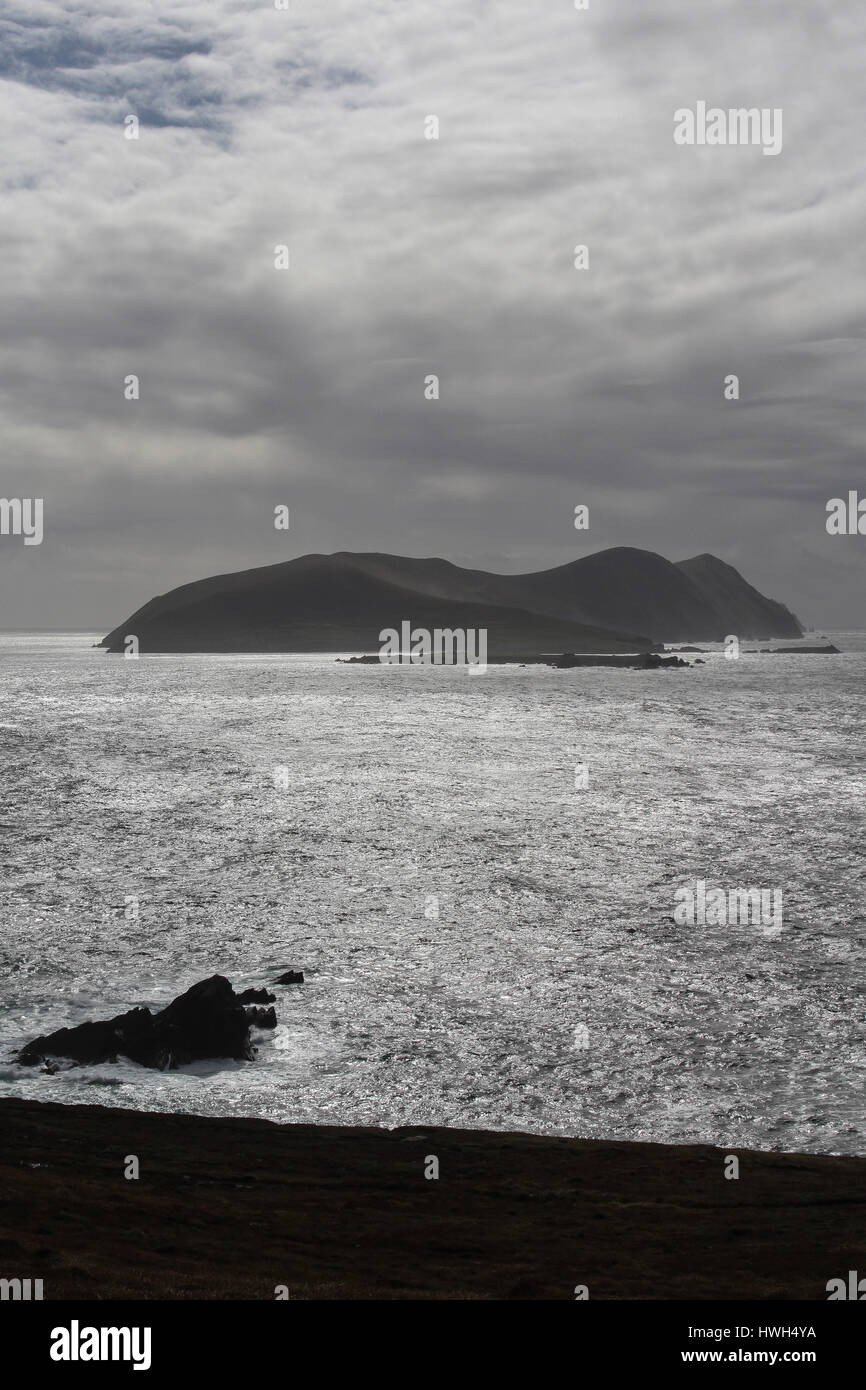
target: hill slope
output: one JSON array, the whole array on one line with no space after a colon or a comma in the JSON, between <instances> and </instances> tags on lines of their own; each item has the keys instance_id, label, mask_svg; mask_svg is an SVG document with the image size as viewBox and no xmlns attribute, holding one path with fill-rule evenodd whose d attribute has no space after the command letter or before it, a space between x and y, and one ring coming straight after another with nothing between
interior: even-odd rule
<instances>
[{"instance_id":1,"label":"hill slope","mask_svg":"<svg viewBox=\"0 0 866 1390\"><path fill-rule=\"evenodd\" d=\"M690 581L717 613L719 629L729 623L725 631L749 638L778 637L800 637L803 632L802 625L783 604L765 597L745 581L736 569L710 554L706 553L677 563L677 567Z\"/></svg>"},{"instance_id":2,"label":"hill slope","mask_svg":"<svg viewBox=\"0 0 866 1390\"><path fill-rule=\"evenodd\" d=\"M803 631L797 619L782 605L763 597L732 567L708 554L674 563L651 551L617 546L554 568L529 574L503 575L460 568L440 559L414 559L388 555L342 553L341 557L365 573L397 583L408 576L415 587L439 596L521 607L536 612L608 629L650 634L654 641L722 640L731 632L744 638L799 637Z\"/></svg>"}]
</instances>

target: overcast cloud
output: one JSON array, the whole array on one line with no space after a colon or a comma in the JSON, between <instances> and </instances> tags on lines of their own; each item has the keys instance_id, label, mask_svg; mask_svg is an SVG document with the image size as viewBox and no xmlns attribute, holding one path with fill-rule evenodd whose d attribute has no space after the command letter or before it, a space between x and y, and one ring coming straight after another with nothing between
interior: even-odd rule
<instances>
[{"instance_id":1,"label":"overcast cloud","mask_svg":"<svg viewBox=\"0 0 866 1390\"><path fill-rule=\"evenodd\" d=\"M826 500L866 486L864 443L866 156L866 9L860 0L817 6L798 0L593 0L585 13L564 0L291 0L288 13L271 3L29 2L5 7L0 18L0 121L3 126L1 496L44 497L44 544L0 537L0 626L109 628L154 594L196 578L321 550L387 550L507 571L543 568L610 545L639 545L676 559L710 549L816 626L866 626L865 536L827 536ZM783 151L767 158L758 147L677 147L672 113L696 104L783 108ZM574 532L574 504L590 505L590 532ZM275 505L291 507L291 532L273 530ZM725 374L739 375L741 400L723 400ZM291 270L274 270L274 246L290 246ZM590 270L574 270L574 244L589 245ZM140 376L141 400L124 400L124 377ZM441 400L423 399L427 374L440 376ZM423 138L427 114L440 118L439 141ZM141 120L137 142L123 135L128 114Z\"/></svg>"}]
</instances>

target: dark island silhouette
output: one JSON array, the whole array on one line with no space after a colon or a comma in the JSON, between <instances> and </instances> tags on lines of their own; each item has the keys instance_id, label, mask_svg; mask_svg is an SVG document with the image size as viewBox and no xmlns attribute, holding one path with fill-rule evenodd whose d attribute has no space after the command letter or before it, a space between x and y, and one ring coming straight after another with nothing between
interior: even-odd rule
<instances>
[{"instance_id":1,"label":"dark island silhouette","mask_svg":"<svg viewBox=\"0 0 866 1390\"><path fill-rule=\"evenodd\" d=\"M708 553L676 563L650 551L621 547L601 551L554 568L526 574L502 574L463 568L441 558L417 558L375 553L310 554L293 560L185 584L151 600L108 634L99 645L113 652L123 651L126 636L135 635L141 652L378 652L381 630L399 627L405 619L420 628L486 629L488 655L500 659L532 653L628 653L656 651L666 641L721 641L730 633L749 640L803 636L800 622L785 606L760 594L732 567Z\"/></svg>"}]
</instances>

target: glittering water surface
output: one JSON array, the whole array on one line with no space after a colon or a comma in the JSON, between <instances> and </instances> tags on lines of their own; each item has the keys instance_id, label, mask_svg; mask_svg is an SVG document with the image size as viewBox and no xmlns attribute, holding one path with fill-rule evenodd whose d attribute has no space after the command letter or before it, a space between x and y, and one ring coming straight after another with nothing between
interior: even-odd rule
<instances>
[{"instance_id":1,"label":"glittering water surface","mask_svg":"<svg viewBox=\"0 0 866 1390\"><path fill-rule=\"evenodd\" d=\"M88 647L95 635L0 635L0 747L2 754L0 933L0 1095L311 1122L462 1125L580 1135L864 1153L864 690L866 639L839 633L842 657L708 656L705 667L671 672L492 667L483 676L456 669L349 667L325 657L112 657ZM164 1074L122 1063L47 1074L10 1063L12 1049L35 1034L142 1005L160 1007L203 975L226 973L238 988L266 982L288 966L305 970L306 985L278 991L279 1029L262 1036L255 1064L214 1062ZM785 926L776 936L756 925L676 926L675 888L702 878L711 886L782 889ZM587 763L589 786L575 789L577 763ZM127 920L133 895L141 899L139 920Z\"/></svg>"}]
</instances>

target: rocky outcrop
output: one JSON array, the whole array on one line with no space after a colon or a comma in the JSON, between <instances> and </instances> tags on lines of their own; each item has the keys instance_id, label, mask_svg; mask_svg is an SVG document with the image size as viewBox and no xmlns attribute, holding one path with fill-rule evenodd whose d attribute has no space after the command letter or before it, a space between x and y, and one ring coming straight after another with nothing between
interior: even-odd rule
<instances>
[{"instance_id":1,"label":"rocky outcrop","mask_svg":"<svg viewBox=\"0 0 866 1390\"><path fill-rule=\"evenodd\" d=\"M226 977L215 975L196 984L155 1015L148 1008L137 1008L106 1021L84 1023L73 1028L64 1028L26 1044L14 1059L25 1065L34 1065L52 1058L65 1058L82 1065L117 1061L121 1055L143 1066L164 1070L209 1058L253 1059L254 1051L250 1038L250 1027L276 1028L276 1016L273 1008L245 1008ZM260 991L269 1000L276 997Z\"/></svg>"},{"instance_id":2,"label":"rocky outcrop","mask_svg":"<svg viewBox=\"0 0 866 1390\"><path fill-rule=\"evenodd\" d=\"M780 647L761 650L774 654L795 654L799 655L808 654L840 654L840 649L830 642L828 644L820 646L804 646Z\"/></svg>"},{"instance_id":3,"label":"rocky outcrop","mask_svg":"<svg viewBox=\"0 0 866 1390\"><path fill-rule=\"evenodd\" d=\"M264 1029L272 1029L276 1028L277 1022L275 1010L271 1007L267 1008L246 1008L245 1012L249 1025Z\"/></svg>"},{"instance_id":4,"label":"rocky outcrop","mask_svg":"<svg viewBox=\"0 0 866 1390\"><path fill-rule=\"evenodd\" d=\"M676 656L665 656L655 653L645 653L642 659L642 665L648 669L671 668L678 668L687 667L691 664Z\"/></svg>"},{"instance_id":5,"label":"rocky outcrop","mask_svg":"<svg viewBox=\"0 0 866 1390\"><path fill-rule=\"evenodd\" d=\"M237 1002L244 1005L249 1004L270 1004L276 1002L276 996L264 988L260 989L250 988L237 995Z\"/></svg>"}]
</instances>

